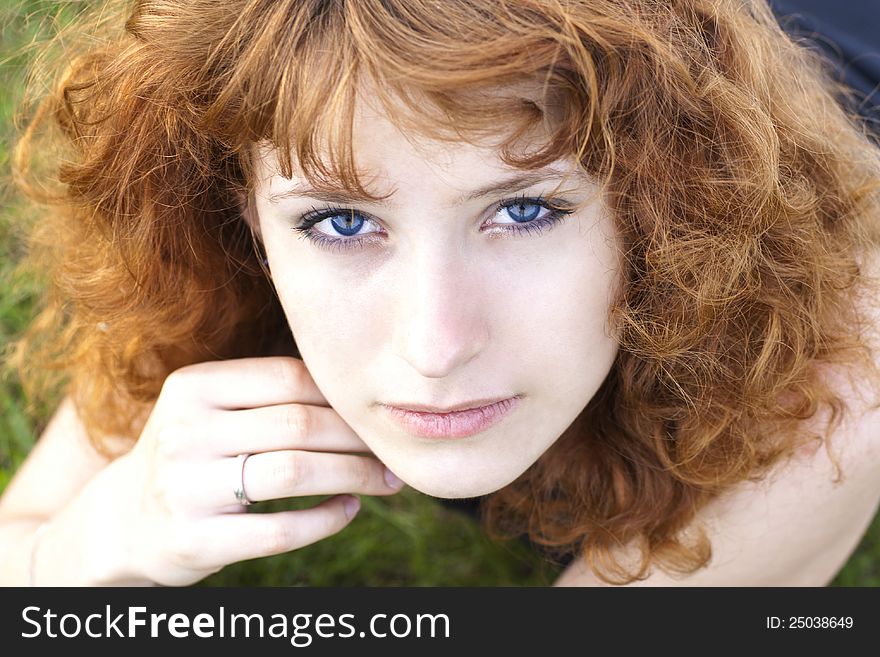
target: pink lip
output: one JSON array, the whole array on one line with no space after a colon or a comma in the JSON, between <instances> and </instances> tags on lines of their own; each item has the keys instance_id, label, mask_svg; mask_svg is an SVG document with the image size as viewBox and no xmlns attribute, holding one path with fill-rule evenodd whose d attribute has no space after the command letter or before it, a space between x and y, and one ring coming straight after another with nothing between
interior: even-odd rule
<instances>
[{"instance_id":1,"label":"pink lip","mask_svg":"<svg viewBox=\"0 0 880 657\"><path fill-rule=\"evenodd\" d=\"M482 432L498 422L513 410L521 397L515 396L489 404L466 409L447 412L428 412L382 404L392 418L407 432L421 437L440 438L462 438Z\"/></svg>"}]
</instances>

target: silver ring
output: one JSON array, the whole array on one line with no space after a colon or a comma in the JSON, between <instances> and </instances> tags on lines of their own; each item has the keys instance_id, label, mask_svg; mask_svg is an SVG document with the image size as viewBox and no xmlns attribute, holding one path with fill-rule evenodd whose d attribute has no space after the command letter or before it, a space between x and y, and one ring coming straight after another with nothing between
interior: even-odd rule
<instances>
[{"instance_id":1,"label":"silver ring","mask_svg":"<svg viewBox=\"0 0 880 657\"><path fill-rule=\"evenodd\" d=\"M241 505L246 506L250 505L253 503L247 496L244 489L244 469L245 463L250 454L240 454L236 457L240 462L240 471L239 486L234 491L234 495L236 499Z\"/></svg>"}]
</instances>

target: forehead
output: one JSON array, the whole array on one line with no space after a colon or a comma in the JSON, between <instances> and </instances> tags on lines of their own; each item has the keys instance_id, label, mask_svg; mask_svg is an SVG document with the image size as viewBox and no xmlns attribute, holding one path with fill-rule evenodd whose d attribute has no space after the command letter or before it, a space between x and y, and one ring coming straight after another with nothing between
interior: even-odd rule
<instances>
[{"instance_id":1,"label":"forehead","mask_svg":"<svg viewBox=\"0 0 880 657\"><path fill-rule=\"evenodd\" d=\"M347 139L355 175L373 195L381 196L392 193L399 182L418 184L437 179L455 188L466 189L478 187L481 181L496 180L505 174L522 173L523 169L507 165L502 156L502 146L510 146L510 131L503 129L475 134L459 130L453 118L444 120L436 107L420 106L416 114L400 100L380 102L368 86L361 89L354 104ZM290 152L292 175L290 181L281 175L279 151L266 141L256 146L257 167L263 185L274 188L268 193L276 193L291 185L319 190L356 189L343 177L320 175L301 166L294 148ZM552 133L555 108L550 106L541 90L532 82L478 91L503 102L518 103L533 102L544 115L544 120L536 122L518 138L521 145L520 155L544 147ZM544 165L540 169L579 173L573 157L562 154L557 160ZM334 163L340 151L325 141L316 153L318 161ZM424 130L428 118L430 129ZM332 163L326 170L334 170Z\"/></svg>"}]
</instances>

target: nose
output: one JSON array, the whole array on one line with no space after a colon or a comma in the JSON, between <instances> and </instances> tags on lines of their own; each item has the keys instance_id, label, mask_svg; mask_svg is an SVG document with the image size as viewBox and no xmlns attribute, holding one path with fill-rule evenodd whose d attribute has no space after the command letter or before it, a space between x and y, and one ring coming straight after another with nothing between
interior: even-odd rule
<instances>
[{"instance_id":1,"label":"nose","mask_svg":"<svg viewBox=\"0 0 880 657\"><path fill-rule=\"evenodd\" d=\"M423 376L429 378L442 378L450 375L475 358L487 345L489 337L489 312L480 290L480 277L463 258L437 247L411 253L405 264L398 273L399 291L395 306L395 321L392 346L395 353Z\"/></svg>"}]
</instances>

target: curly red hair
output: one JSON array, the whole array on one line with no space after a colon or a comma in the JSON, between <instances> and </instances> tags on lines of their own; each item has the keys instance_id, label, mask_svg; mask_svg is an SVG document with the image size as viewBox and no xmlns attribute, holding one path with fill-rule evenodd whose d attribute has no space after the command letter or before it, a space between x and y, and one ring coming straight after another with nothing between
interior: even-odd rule
<instances>
[{"instance_id":1,"label":"curly red hair","mask_svg":"<svg viewBox=\"0 0 880 657\"><path fill-rule=\"evenodd\" d=\"M369 80L386 109L402 126L439 139L470 139L510 127L500 151L505 162L521 168L537 167L570 153L599 184L622 236L626 268L609 314L618 330L621 351L604 384L573 424L526 474L488 498L484 522L496 537L528 532L532 540L558 550L576 550L606 582L625 583L645 577L652 562L673 572L689 573L708 563L712 548L704 534L684 538L698 510L719 493L746 479L755 479L807 441L827 439L848 408L819 367L838 364L880 381L866 337L865 290L877 289L859 260L880 243L880 157L863 124L839 102L844 93L819 56L785 36L763 0L465 0L439 3L420 0L138 0L131 11L113 1L68 33L87 35L48 94L38 99L16 151L18 179L28 193L52 205L33 228L28 267L47 276L45 307L10 355L33 396L48 385L47 372L65 382L96 445L105 448L108 436L136 437L169 372L199 361L269 354L277 339L292 339L279 303L261 265L259 243L243 219L241 200L252 190L251 145L264 142L280 148L283 174L291 175L294 157L309 178L367 193L358 178L349 137L358 81ZM522 136L548 116L552 108L554 132L538 151L523 149ZM543 101L480 92L538 81ZM832 412L825 436L804 431L804 422L824 408ZM639 545L641 562L627 567L616 555L616 545Z\"/></svg>"}]
</instances>

